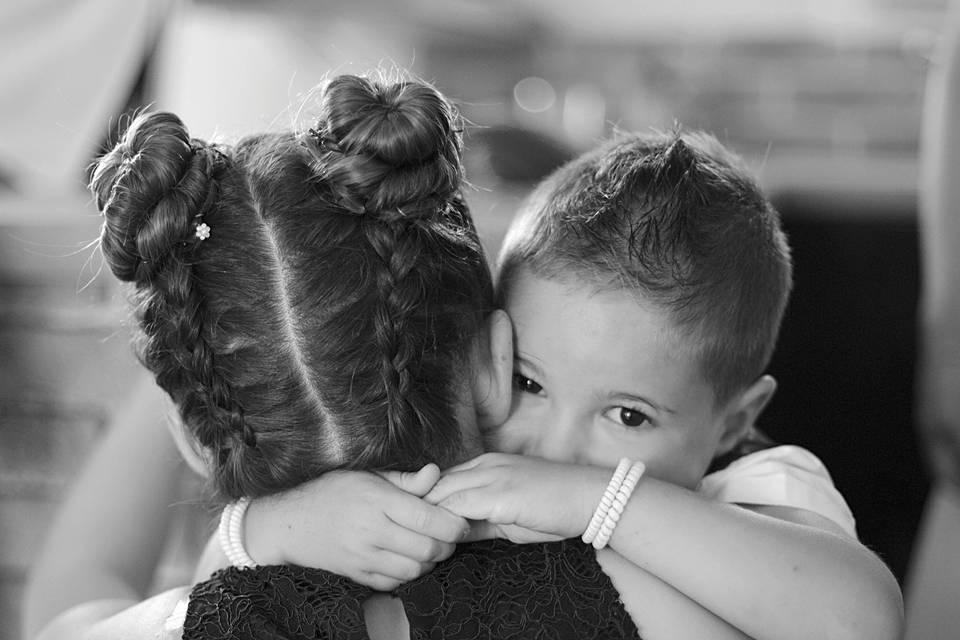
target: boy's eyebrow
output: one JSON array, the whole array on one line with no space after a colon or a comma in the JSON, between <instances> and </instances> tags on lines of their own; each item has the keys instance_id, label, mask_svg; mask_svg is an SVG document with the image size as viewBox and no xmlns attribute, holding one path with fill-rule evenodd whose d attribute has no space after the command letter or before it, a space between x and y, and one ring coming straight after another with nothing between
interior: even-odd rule
<instances>
[{"instance_id":1,"label":"boy's eyebrow","mask_svg":"<svg viewBox=\"0 0 960 640\"><path fill-rule=\"evenodd\" d=\"M524 354L518 353L514 355L514 365L520 364L523 365L527 368L532 370L533 374L539 377L543 376L542 370L527 357Z\"/></svg>"},{"instance_id":2,"label":"boy's eyebrow","mask_svg":"<svg viewBox=\"0 0 960 640\"><path fill-rule=\"evenodd\" d=\"M617 399L623 399L642 402L651 406L659 412L670 414L677 414L675 409L662 404L657 403L644 396L639 394L620 391L612 391L607 397L612 400Z\"/></svg>"}]
</instances>

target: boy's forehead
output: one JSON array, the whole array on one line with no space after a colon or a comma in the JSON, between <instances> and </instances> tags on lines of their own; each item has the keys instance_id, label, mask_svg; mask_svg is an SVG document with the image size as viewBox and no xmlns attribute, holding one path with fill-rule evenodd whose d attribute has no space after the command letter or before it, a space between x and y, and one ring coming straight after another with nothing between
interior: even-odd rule
<instances>
[{"instance_id":1,"label":"boy's forehead","mask_svg":"<svg viewBox=\"0 0 960 640\"><path fill-rule=\"evenodd\" d=\"M517 279L507 298L506 310L514 322L517 357L544 377L539 383L553 386L555 392L592 395L596 397L635 396L672 411L688 404L705 393L705 384L699 370L699 362L689 349L682 346L664 313L649 305L642 304L628 291L599 290L586 284L543 278L527 273Z\"/></svg>"},{"instance_id":2,"label":"boy's forehead","mask_svg":"<svg viewBox=\"0 0 960 640\"><path fill-rule=\"evenodd\" d=\"M678 332L674 330L665 312L628 290L602 287L582 279L543 277L528 271L520 271L514 279L505 300L505 309L517 326L517 339L530 341L547 336L565 339L564 348L574 354L581 345L623 353L640 350L649 350L654 346L670 352L674 358L689 350L682 347ZM535 344L517 344L520 350Z\"/></svg>"},{"instance_id":3,"label":"boy's forehead","mask_svg":"<svg viewBox=\"0 0 960 640\"><path fill-rule=\"evenodd\" d=\"M615 309L616 313L628 312L635 306L637 312L653 313L664 319L664 326L668 326L666 313L638 291L621 286L617 286L583 274L571 273L551 275L543 275L527 268L517 268L508 282L503 283L503 299L509 313L509 307L527 306L530 298L534 298L544 305L543 297L562 306L575 305L581 308L588 306L598 311L607 308L603 303L615 298L624 302L621 308Z\"/></svg>"}]
</instances>

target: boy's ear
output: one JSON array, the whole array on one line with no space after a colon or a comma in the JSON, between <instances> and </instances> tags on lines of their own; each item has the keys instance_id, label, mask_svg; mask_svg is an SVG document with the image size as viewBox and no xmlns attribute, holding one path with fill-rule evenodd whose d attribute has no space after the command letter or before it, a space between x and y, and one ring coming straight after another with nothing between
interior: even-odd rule
<instances>
[{"instance_id":1,"label":"boy's ear","mask_svg":"<svg viewBox=\"0 0 960 640\"><path fill-rule=\"evenodd\" d=\"M508 315L502 310L495 310L489 316L486 322L486 329L478 339L477 370L473 378L473 399L477 414L478 425L481 430L498 426L505 422L510 412L514 353L513 354L513 327Z\"/></svg>"},{"instance_id":2,"label":"boy's ear","mask_svg":"<svg viewBox=\"0 0 960 640\"><path fill-rule=\"evenodd\" d=\"M756 421L775 393L777 384L773 377L765 374L761 376L751 385L730 400L725 412L723 433L718 448L718 453L724 453L728 451L755 425Z\"/></svg>"}]
</instances>

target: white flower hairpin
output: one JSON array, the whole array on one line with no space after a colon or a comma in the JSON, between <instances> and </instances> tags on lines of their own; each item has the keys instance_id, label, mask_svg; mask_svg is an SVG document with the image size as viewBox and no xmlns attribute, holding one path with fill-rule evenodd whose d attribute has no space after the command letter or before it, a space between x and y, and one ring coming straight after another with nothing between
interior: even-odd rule
<instances>
[{"instance_id":1,"label":"white flower hairpin","mask_svg":"<svg viewBox=\"0 0 960 640\"><path fill-rule=\"evenodd\" d=\"M201 241L208 239L210 236L211 228L205 223L199 223L196 227L195 236Z\"/></svg>"}]
</instances>

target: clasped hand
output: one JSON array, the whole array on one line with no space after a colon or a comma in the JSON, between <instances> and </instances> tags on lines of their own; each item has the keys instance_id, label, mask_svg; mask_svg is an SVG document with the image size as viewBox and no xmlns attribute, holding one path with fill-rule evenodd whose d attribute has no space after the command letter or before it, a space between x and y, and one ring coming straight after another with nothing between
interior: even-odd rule
<instances>
[{"instance_id":1,"label":"clasped hand","mask_svg":"<svg viewBox=\"0 0 960 640\"><path fill-rule=\"evenodd\" d=\"M552 541L578 536L585 530L611 472L598 468L550 461L535 457L497 453L488 453L445 471L437 483L423 499L474 522L470 539L501 537L520 543Z\"/></svg>"},{"instance_id":2,"label":"clasped hand","mask_svg":"<svg viewBox=\"0 0 960 640\"><path fill-rule=\"evenodd\" d=\"M586 527L608 479L610 470L548 461L531 457L506 454L485 454L441 473L435 464L429 464L414 473L389 472L375 473L347 471L331 472L283 495L255 501L248 512L246 526L248 551L259 563L286 563L325 569L381 591L388 591L431 570L436 563L450 556L458 542L502 537L518 543L553 541L580 535Z\"/></svg>"}]
</instances>

